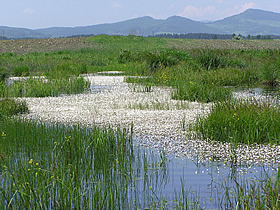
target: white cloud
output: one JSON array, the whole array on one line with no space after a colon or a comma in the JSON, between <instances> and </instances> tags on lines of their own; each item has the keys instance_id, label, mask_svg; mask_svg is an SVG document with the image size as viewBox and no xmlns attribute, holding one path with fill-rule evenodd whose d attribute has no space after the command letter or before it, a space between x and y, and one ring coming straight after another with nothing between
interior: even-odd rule
<instances>
[{"instance_id":1,"label":"white cloud","mask_svg":"<svg viewBox=\"0 0 280 210\"><path fill-rule=\"evenodd\" d=\"M242 5L241 4L240 12L243 12L248 9L252 8L256 8L257 5L255 4L257 3L251 2L247 3L246 3Z\"/></svg>"},{"instance_id":2,"label":"white cloud","mask_svg":"<svg viewBox=\"0 0 280 210\"><path fill-rule=\"evenodd\" d=\"M32 8L26 8L23 10L23 14L31 15L35 13L35 10Z\"/></svg>"},{"instance_id":3,"label":"white cloud","mask_svg":"<svg viewBox=\"0 0 280 210\"><path fill-rule=\"evenodd\" d=\"M223 14L224 17L235 15L243 12L247 10L248 9L252 8L256 8L257 6L257 4L253 2L248 2L250 3L246 3L242 5L236 6L232 8L224 10L222 14Z\"/></svg>"},{"instance_id":4,"label":"white cloud","mask_svg":"<svg viewBox=\"0 0 280 210\"><path fill-rule=\"evenodd\" d=\"M214 14L218 11L217 10L216 7L212 6L202 7L195 7L191 5L189 5L185 7L183 12L178 15L193 19L198 19L209 18Z\"/></svg>"},{"instance_id":5,"label":"white cloud","mask_svg":"<svg viewBox=\"0 0 280 210\"><path fill-rule=\"evenodd\" d=\"M122 5L118 2L113 2L111 6L112 8L117 9L122 8Z\"/></svg>"},{"instance_id":6,"label":"white cloud","mask_svg":"<svg viewBox=\"0 0 280 210\"><path fill-rule=\"evenodd\" d=\"M175 7L173 3L172 5L169 6L169 10L171 10Z\"/></svg>"},{"instance_id":7,"label":"white cloud","mask_svg":"<svg viewBox=\"0 0 280 210\"><path fill-rule=\"evenodd\" d=\"M256 3L252 2L248 2L241 5L238 5L231 8L219 9L218 8L213 6L201 7L196 7L192 5L189 5L185 7L183 11L178 15L185 17L196 20L215 20L220 19L234 15L241 13L248 9L257 7ZM221 2L223 1L221 0L216 0Z\"/></svg>"}]
</instances>

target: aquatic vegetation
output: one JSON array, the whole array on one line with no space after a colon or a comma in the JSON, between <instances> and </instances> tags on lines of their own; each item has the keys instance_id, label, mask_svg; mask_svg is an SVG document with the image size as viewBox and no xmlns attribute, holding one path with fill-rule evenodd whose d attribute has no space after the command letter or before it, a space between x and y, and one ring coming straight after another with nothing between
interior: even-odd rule
<instances>
[{"instance_id":1,"label":"aquatic vegetation","mask_svg":"<svg viewBox=\"0 0 280 210\"><path fill-rule=\"evenodd\" d=\"M208 85L200 84L196 82L190 81L190 82L183 85L178 85L172 96L173 99L182 100L195 101L202 102L206 103L216 101L224 101L229 100L232 96L231 90L221 87L212 85Z\"/></svg>"},{"instance_id":2,"label":"aquatic vegetation","mask_svg":"<svg viewBox=\"0 0 280 210\"><path fill-rule=\"evenodd\" d=\"M13 99L4 98L0 100L0 120L4 117L8 117L13 115L22 114L28 112L28 108L26 102L24 101L17 101Z\"/></svg>"},{"instance_id":3,"label":"aquatic vegetation","mask_svg":"<svg viewBox=\"0 0 280 210\"><path fill-rule=\"evenodd\" d=\"M209 115L205 117L200 117L197 122L194 128L196 130L201 134L203 138L207 139L207 138L218 141L224 141L234 143L253 144L255 143L260 144L264 144L268 143L273 144L279 144L280 134L280 113L278 108L265 102L253 101L233 101L219 102L215 103Z\"/></svg>"},{"instance_id":4,"label":"aquatic vegetation","mask_svg":"<svg viewBox=\"0 0 280 210\"><path fill-rule=\"evenodd\" d=\"M79 77L68 78L62 79L50 79L46 80L43 78L30 78L24 81L17 81L13 82L10 86L7 87L6 95L12 97L38 97L57 96L63 94L73 94L82 93L89 88L89 82L84 79L85 78Z\"/></svg>"},{"instance_id":5,"label":"aquatic vegetation","mask_svg":"<svg viewBox=\"0 0 280 210\"><path fill-rule=\"evenodd\" d=\"M119 70L124 74L136 76L135 78L127 78L127 82L142 84L133 91L142 94L153 94L158 86L164 86L174 90L172 94L173 99L185 101L170 103L162 101L141 101L131 104L125 101L118 108L145 110L148 116L152 110L169 110L184 111L181 116L173 113L172 117L177 117L178 128L185 133L189 131L191 116L190 103L186 101L215 102L207 116L201 115L193 129L203 138L228 143L233 146L230 151L233 156L238 154L236 145L267 144L279 144L279 111L274 105L253 101L231 101L232 95L231 90L222 86L245 86L278 85L279 75L279 50L271 50L277 46L276 42L252 42L244 40L239 42L216 40L176 40L130 36L126 37L101 35L82 39L84 49L70 50L65 47L61 50L58 46L48 49L44 44L34 47L34 42L27 40L33 47L29 49L25 47L24 52L17 47L18 53L0 53L0 94L2 98L0 102L0 150L1 183L0 192L0 207L5 208L73 208L173 208L201 208L198 196L194 198L190 189L185 189L183 179L180 192L170 199L158 194L158 176L153 177L154 173L167 177L166 160L163 155L160 160L150 159L146 154L139 154L135 152L131 139L127 132L108 128L100 129L96 127L90 128L57 124L49 124L2 118L27 111L26 103L4 98L7 97L34 97L57 96L63 94L83 93L89 86L88 81L77 76L98 71ZM279 208L279 176L275 178L268 175L266 179L248 183L237 180L235 188L225 188L230 190L223 195L229 208ZM9 76L31 76L27 81L18 81L7 84L5 79ZM169 141L159 142L158 147L168 146ZM143 178L144 184L138 188L137 181ZM207 159L211 163L219 159L214 156ZM39 46L45 46L40 52L27 52L37 50ZM165 136L168 130L158 129ZM32 76L45 76L45 78L36 79ZM114 111L114 118L121 116ZM216 194L218 201L221 194ZM48 40L47 44L53 41L59 40ZM137 131L143 129L138 127Z\"/></svg>"}]
</instances>

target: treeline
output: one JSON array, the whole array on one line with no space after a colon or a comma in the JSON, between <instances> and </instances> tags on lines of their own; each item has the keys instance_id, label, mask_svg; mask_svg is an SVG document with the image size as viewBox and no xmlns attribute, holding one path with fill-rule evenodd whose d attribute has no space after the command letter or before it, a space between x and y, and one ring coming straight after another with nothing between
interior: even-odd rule
<instances>
[{"instance_id":1,"label":"treeline","mask_svg":"<svg viewBox=\"0 0 280 210\"><path fill-rule=\"evenodd\" d=\"M166 38L189 39L240 39L259 40L263 40L280 39L280 36L276 35L255 35L257 36L248 35L247 37L245 36L233 34L232 35L228 34L216 34L198 33L180 34L162 33L164 34L157 34L153 36L156 37Z\"/></svg>"},{"instance_id":2,"label":"treeline","mask_svg":"<svg viewBox=\"0 0 280 210\"><path fill-rule=\"evenodd\" d=\"M280 36L278 35L259 35L253 36L249 35L245 38L251 40L269 40L276 39L280 39Z\"/></svg>"},{"instance_id":3,"label":"treeline","mask_svg":"<svg viewBox=\"0 0 280 210\"><path fill-rule=\"evenodd\" d=\"M4 36L0 36L0 40L8 40L8 38Z\"/></svg>"}]
</instances>

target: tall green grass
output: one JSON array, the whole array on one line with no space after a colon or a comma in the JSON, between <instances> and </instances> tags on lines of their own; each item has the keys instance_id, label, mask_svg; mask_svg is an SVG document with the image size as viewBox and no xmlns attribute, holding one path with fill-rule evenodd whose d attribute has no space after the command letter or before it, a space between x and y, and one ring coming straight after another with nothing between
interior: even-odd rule
<instances>
[{"instance_id":1,"label":"tall green grass","mask_svg":"<svg viewBox=\"0 0 280 210\"><path fill-rule=\"evenodd\" d=\"M225 101L231 98L232 94L230 90L222 87L211 85L200 84L196 82L190 81L190 82L183 85L179 85L174 92L172 96L173 99L180 100L197 101L206 103L216 101Z\"/></svg>"},{"instance_id":2,"label":"tall green grass","mask_svg":"<svg viewBox=\"0 0 280 210\"><path fill-rule=\"evenodd\" d=\"M255 144L253 143L262 144L280 144L280 112L277 106L257 101L249 101L245 102L239 101L227 101L225 102L218 102L213 106L209 115L205 117L200 117L195 125L194 129L200 133L204 139L210 139L218 141L234 143Z\"/></svg>"},{"instance_id":3,"label":"tall green grass","mask_svg":"<svg viewBox=\"0 0 280 210\"><path fill-rule=\"evenodd\" d=\"M70 78L50 79L38 78L40 79L34 78L30 78L24 81L16 81L11 84L11 85L7 87L6 91L5 91L7 96L12 97L38 97L57 96L63 94L75 94L82 93L87 89L89 88L89 82L84 79L85 78L79 77L74 77Z\"/></svg>"},{"instance_id":4,"label":"tall green grass","mask_svg":"<svg viewBox=\"0 0 280 210\"><path fill-rule=\"evenodd\" d=\"M162 186L168 180L168 172L167 163L164 153L157 157L152 153L142 152L134 148L129 129L125 130L105 128L101 129L96 127L88 128L55 124L47 124L36 121L26 121L18 119L5 119L0 122L1 133L0 140L0 208L7 209L27 208L36 209L86 209L90 208L99 209L165 208L165 206L180 208L193 205L188 203L188 191L183 190L172 198L167 198L161 194Z\"/></svg>"},{"instance_id":5,"label":"tall green grass","mask_svg":"<svg viewBox=\"0 0 280 210\"><path fill-rule=\"evenodd\" d=\"M1 208L37 208L41 209L50 208L57 208L61 209L70 208L89 208L91 207L99 209L105 208L126 207L130 202L125 199L127 195L129 175L125 173L129 168L133 152L131 139L122 130L114 131L111 129L83 129L78 126L69 127L61 125L48 125L37 122L26 122L19 120L6 120L1 122L1 129L4 134L1 138L1 152L2 160L0 161L1 173L1 183L0 204ZM123 174L125 179L121 179L118 173Z\"/></svg>"},{"instance_id":6,"label":"tall green grass","mask_svg":"<svg viewBox=\"0 0 280 210\"><path fill-rule=\"evenodd\" d=\"M279 193L280 187L280 182L279 170L275 175L271 176L263 169L264 176L260 178L256 178L251 180L246 179L240 180L236 176L232 177L234 183L230 188L226 183L222 184L227 188L224 195L224 200L228 200L228 208L243 209L255 209L259 210L266 209L280 209L280 197Z\"/></svg>"},{"instance_id":7,"label":"tall green grass","mask_svg":"<svg viewBox=\"0 0 280 210\"><path fill-rule=\"evenodd\" d=\"M2 98L1 100L0 98L0 119L1 121L4 117L8 117L13 115L22 114L28 112L28 108L25 101L20 102L15 100L6 98Z\"/></svg>"}]
</instances>

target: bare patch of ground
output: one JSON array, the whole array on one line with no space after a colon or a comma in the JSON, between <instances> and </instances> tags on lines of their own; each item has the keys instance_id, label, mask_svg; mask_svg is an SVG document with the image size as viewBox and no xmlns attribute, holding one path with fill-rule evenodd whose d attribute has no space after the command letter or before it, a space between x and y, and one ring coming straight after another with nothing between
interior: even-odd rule
<instances>
[{"instance_id":1,"label":"bare patch of ground","mask_svg":"<svg viewBox=\"0 0 280 210\"><path fill-rule=\"evenodd\" d=\"M62 50L73 50L91 47L93 46L93 42L91 42L87 41L87 38L83 37L78 37L74 38L66 38L44 39L32 39L10 40L0 40L0 53L5 53L9 52L13 53L22 54L32 52L46 52Z\"/></svg>"}]
</instances>

